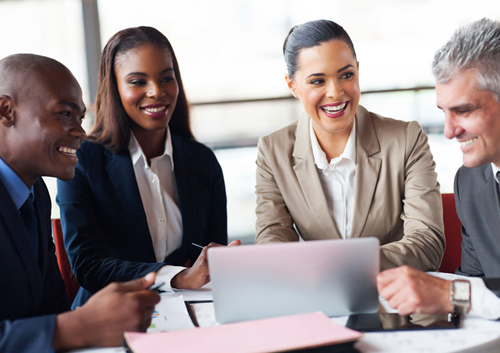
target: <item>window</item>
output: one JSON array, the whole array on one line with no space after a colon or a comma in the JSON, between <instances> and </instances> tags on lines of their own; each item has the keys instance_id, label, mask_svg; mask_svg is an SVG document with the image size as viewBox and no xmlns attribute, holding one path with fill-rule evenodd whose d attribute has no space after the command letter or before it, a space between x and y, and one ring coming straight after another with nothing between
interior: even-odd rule
<instances>
[{"instance_id":1,"label":"window","mask_svg":"<svg viewBox=\"0 0 500 353\"><path fill-rule=\"evenodd\" d=\"M169 38L177 55L188 98L193 104L193 130L199 140L214 148L224 171L228 195L229 231L231 238L242 237L251 240L254 234L255 206L255 170L256 144L258 137L284 126L304 113L300 103L290 96L283 77L286 71L282 55L283 42L291 26L311 20L322 18L334 20L345 28L353 40L360 65L360 82L363 93L360 104L377 113L398 119L419 121L428 133L432 152L435 158L442 192L453 192L453 177L461 162L461 154L455 141L447 141L442 134L443 116L435 106L434 80L429 69L435 50L445 43L456 28L483 17L500 20L497 0L476 0L473 7L467 0L308 0L210 0L141 0L98 0L102 46L115 32L128 27L143 25L156 27ZM61 61L71 69L83 87L85 101L89 101L81 4L78 0L0 1L4 39L0 51L1 57L18 52L30 52L50 56ZM55 203L54 215L58 214Z\"/></svg>"}]
</instances>

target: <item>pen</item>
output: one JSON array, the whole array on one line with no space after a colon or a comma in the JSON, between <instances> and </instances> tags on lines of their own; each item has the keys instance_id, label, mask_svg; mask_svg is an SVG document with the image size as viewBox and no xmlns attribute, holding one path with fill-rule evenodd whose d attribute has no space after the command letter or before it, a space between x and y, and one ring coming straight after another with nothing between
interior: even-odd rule
<instances>
[{"instance_id":1,"label":"pen","mask_svg":"<svg viewBox=\"0 0 500 353\"><path fill-rule=\"evenodd\" d=\"M200 248L203 249L204 247L198 244L194 243L192 243L192 245Z\"/></svg>"},{"instance_id":2,"label":"pen","mask_svg":"<svg viewBox=\"0 0 500 353\"><path fill-rule=\"evenodd\" d=\"M149 287L148 290L155 291L158 293L162 292L164 291L159 288L161 287L166 283L164 282L161 282L154 284Z\"/></svg>"}]
</instances>

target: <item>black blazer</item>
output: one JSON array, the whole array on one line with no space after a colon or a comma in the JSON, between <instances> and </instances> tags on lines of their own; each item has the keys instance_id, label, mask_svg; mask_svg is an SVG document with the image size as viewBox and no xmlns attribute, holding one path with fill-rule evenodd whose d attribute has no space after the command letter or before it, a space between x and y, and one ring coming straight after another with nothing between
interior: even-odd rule
<instances>
[{"instance_id":1,"label":"black blazer","mask_svg":"<svg viewBox=\"0 0 500 353\"><path fill-rule=\"evenodd\" d=\"M145 213L129 153L114 154L100 145L86 141L81 146L77 153L79 160L74 179L68 182L58 181L57 202L60 206L62 227L65 245L72 268L79 283L82 287L76 297L73 306L81 305L94 293L113 281L126 281L143 276L152 271L156 271L165 264L184 265L188 261L194 263L201 250L191 245L192 241L205 246L211 242L227 244L227 223L225 187L221 168L212 151L196 141L171 134L173 149L174 171L177 185L183 228L182 246L165 259L165 263L156 262L154 251Z\"/></svg>"},{"instance_id":2,"label":"black blazer","mask_svg":"<svg viewBox=\"0 0 500 353\"><path fill-rule=\"evenodd\" d=\"M43 181L39 179L34 185L35 205L38 221L39 245L39 257L38 264L29 241L29 237L19 212L3 183L0 180L0 351L13 352L53 352L52 344L56 314L70 309L69 301L65 292L65 286L60 274L55 254L55 248L51 237L50 199L47 189Z\"/></svg>"}]
</instances>

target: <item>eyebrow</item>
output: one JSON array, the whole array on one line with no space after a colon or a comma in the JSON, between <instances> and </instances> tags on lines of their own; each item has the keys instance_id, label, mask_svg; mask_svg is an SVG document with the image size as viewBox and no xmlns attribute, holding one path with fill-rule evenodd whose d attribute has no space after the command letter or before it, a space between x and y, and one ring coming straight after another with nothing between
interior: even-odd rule
<instances>
[{"instance_id":1,"label":"eyebrow","mask_svg":"<svg viewBox=\"0 0 500 353\"><path fill-rule=\"evenodd\" d=\"M349 64L337 70L337 73L339 73L349 68L353 68L355 67L351 64ZM308 78L314 76L325 76L325 74L323 73L312 73L305 78Z\"/></svg>"},{"instance_id":2,"label":"eyebrow","mask_svg":"<svg viewBox=\"0 0 500 353\"><path fill-rule=\"evenodd\" d=\"M463 104L462 104L449 108L450 111L465 110L463 109L468 110L474 109L478 106L477 105L470 103L465 103ZM437 105L438 108L442 110L444 109Z\"/></svg>"},{"instance_id":3,"label":"eyebrow","mask_svg":"<svg viewBox=\"0 0 500 353\"><path fill-rule=\"evenodd\" d=\"M145 73L141 72L129 72L125 77L133 76L137 75L138 76L142 76L146 77L147 75ZM167 68L160 72L160 76L161 75L165 73L170 71L174 71L173 68Z\"/></svg>"},{"instance_id":4,"label":"eyebrow","mask_svg":"<svg viewBox=\"0 0 500 353\"><path fill-rule=\"evenodd\" d=\"M75 102L71 101L61 101L57 104L64 105L68 106L75 110L81 110L81 109L80 105ZM84 107L82 112L84 115L86 111L86 107Z\"/></svg>"}]
</instances>

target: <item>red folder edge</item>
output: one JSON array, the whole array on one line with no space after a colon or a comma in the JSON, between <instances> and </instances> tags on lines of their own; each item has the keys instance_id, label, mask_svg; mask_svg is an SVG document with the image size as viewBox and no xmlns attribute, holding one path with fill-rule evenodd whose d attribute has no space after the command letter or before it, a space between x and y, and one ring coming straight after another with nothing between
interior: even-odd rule
<instances>
[{"instance_id":1,"label":"red folder edge","mask_svg":"<svg viewBox=\"0 0 500 353\"><path fill-rule=\"evenodd\" d=\"M158 353L162 352L175 353L196 353L200 352L213 353L254 353L283 351L323 346L348 342L360 339L362 333L341 326L333 322L321 312L311 313L229 324L213 327L147 334L127 331L124 335L129 348L135 353Z\"/></svg>"}]
</instances>

